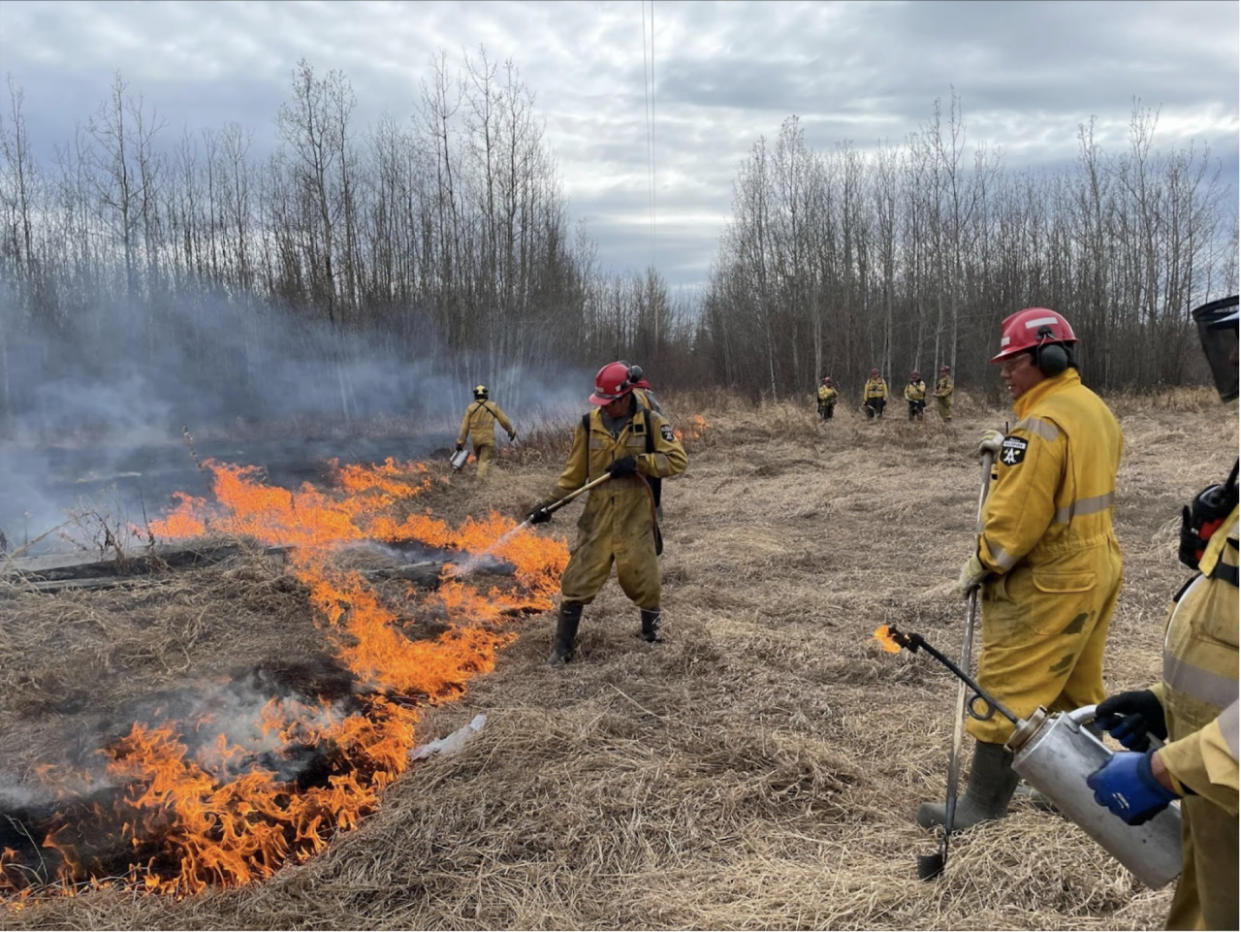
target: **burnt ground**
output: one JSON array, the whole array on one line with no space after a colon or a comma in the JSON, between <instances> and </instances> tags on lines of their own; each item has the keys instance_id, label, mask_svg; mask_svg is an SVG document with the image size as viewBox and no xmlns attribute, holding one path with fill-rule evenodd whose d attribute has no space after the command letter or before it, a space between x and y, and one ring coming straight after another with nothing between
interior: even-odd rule
<instances>
[{"instance_id":1,"label":"burnt ground","mask_svg":"<svg viewBox=\"0 0 1241 932\"><path fill-rule=\"evenodd\" d=\"M1007 416L962 397L955 423L866 422L850 410L819 424L811 404L762 407L673 397L666 406L681 425L700 412L711 428L689 444L689 473L664 487L666 644L650 647L635 638L638 616L612 580L584 617L578 662L559 672L545 667L555 617L530 616L492 673L475 678L463 698L427 710L420 727L424 741L450 733L485 711L488 723L461 754L418 763L385 792L380 810L307 864L284 869L266 883L179 900L102 890L0 913L5 928L1153 928L1161 926L1171 890L1147 891L1076 827L1018 800L1008 819L963 833L939 882L917 880L915 858L935 851L935 840L911 821L919 801L942 798L955 684L926 657L882 654L870 636L882 622L919 632L951 656L958 652L965 608L950 590L971 542L979 476L970 452L979 433ZM67 761L99 720L120 721L136 699L271 658L291 667L321 661L303 587L260 551L120 589L36 594L10 584L0 596L0 782L25 778L38 760ZM1111 690L1143 686L1157 677L1161 623L1168 599L1188 574L1175 559L1180 504L1226 473L1237 450L1236 413L1205 392L1182 391L1150 399L1112 399L1127 439L1116 513L1127 577L1108 646L1107 675ZM485 488L468 471L432 489L426 503L443 518L517 509L546 494L558 473L563 452L552 443L505 458ZM543 533L570 536L579 506L570 506Z\"/></svg>"}]
</instances>

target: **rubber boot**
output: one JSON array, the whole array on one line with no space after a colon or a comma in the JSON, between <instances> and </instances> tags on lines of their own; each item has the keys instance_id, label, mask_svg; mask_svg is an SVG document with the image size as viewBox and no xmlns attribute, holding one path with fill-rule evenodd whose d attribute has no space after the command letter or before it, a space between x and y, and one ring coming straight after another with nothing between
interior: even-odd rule
<instances>
[{"instance_id":1,"label":"rubber boot","mask_svg":"<svg viewBox=\"0 0 1241 932\"><path fill-rule=\"evenodd\" d=\"M662 639L659 635L661 616L661 610L657 608L652 610L641 609L641 629L640 636L649 643L662 643Z\"/></svg>"},{"instance_id":2,"label":"rubber boot","mask_svg":"<svg viewBox=\"0 0 1241 932\"><path fill-rule=\"evenodd\" d=\"M573 601L562 601L559 612L553 650L547 663L552 666L560 666L568 663L573 659L576 639L584 603Z\"/></svg>"},{"instance_id":3,"label":"rubber boot","mask_svg":"<svg viewBox=\"0 0 1241 932\"><path fill-rule=\"evenodd\" d=\"M967 829L981 822L1003 818L1020 777L1011 767L1013 754L1000 743L977 742L965 796L958 800L955 813L953 831ZM945 824L945 803L923 803L917 811L916 821L922 827L927 829Z\"/></svg>"}]
</instances>

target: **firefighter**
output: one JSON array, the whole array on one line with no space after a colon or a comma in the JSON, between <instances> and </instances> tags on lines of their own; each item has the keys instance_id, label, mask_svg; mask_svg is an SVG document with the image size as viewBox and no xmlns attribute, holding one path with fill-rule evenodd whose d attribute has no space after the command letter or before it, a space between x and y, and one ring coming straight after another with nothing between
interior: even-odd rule
<instances>
[{"instance_id":1,"label":"firefighter","mask_svg":"<svg viewBox=\"0 0 1241 932\"><path fill-rule=\"evenodd\" d=\"M938 411L942 419L946 422L952 421L952 408L954 387L949 365L943 364L940 369L934 392L937 404Z\"/></svg>"},{"instance_id":2,"label":"firefighter","mask_svg":"<svg viewBox=\"0 0 1241 932\"><path fill-rule=\"evenodd\" d=\"M609 577L614 561L622 590L640 609L641 637L652 643L660 641L661 607L661 574L657 555L662 549L653 497L648 480L679 475L686 469L687 455L668 421L657 411L642 408L636 400L630 367L622 362L610 362L598 371L590 401L596 407L576 425L569 460L556 486L556 499L607 473L612 479L591 490L578 525L579 533L561 580L561 601L553 651L548 661L555 666L571 661L583 607L591 602ZM533 524L551 518L544 501L529 515Z\"/></svg>"},{"instance_id":3,"label":"firefighter","mask_svg":"<svg viewBox=\"0 0 1241 932\"><path fill-rule=\"evenodd\" d=\"M1166 923L1168 929L1238 929L1238 468L1235 463L1227 482L1204 489L1183 512L1180 560L1196 572L1174 597L1164 624L1162 682L1148 689L1118 693L1098 705L1095 719L1130 751L1119 752L1086 780L1099 802L1130 824L1141 824L1176 799L1181 799L1182 833L1182 870ZM1222 402L1238 398L1237 349L1237 296L1199 306L1193 313ZM1156 750L1150 750L1149 734L1168 742Z\"/></svg>"},{"instance_id":4,"label":"firefighter","mask_svg":"<svg viewBox=\"0 0 1241 932\"><path fill-rule=\"evenodd\" d=\"M822 420L832 419L838 394L831 376L824 376L817 390L817 404L818 412Z\"/></svg>"},{"instance_id":5,"label":"firefighter","mask_svg":"<svg viewBox=\"0 0 1241 932\"><path fill-rule=\"evenodd\" d=\"M870 373L870 377L864 385L864 404L868 419L874 419L882 417L888 395L886 383L882 377L878 368L873 368Z\"/></svg>"},{"instance_id":6,"label":"firefighter","mask_svg":"<svg viewBox=\"0 0 1241 932\"><path fill-rule=\"evenodd\" d=\"M1021 719L1028 717L1041 705L1054 712L1099 703L1104 697L1102 667L1104 644L1121 582L1122 560L1112 521L1113 500L1123 441L1118 421L1100 398L1082 384L1074 359L1075 334L1063 316L1047 308L1027 308L1009 316L1002 324L1000 350L994 359L1014 401L1017 422L1007 436L988 430L978 448L996 456L975 548L959 574L958 589L963 597L981 585L982 644L977 681ZM998 715L986 720L971 719L967 726L977 743L966 794L957 808L953 825L958 829L1004 816L1018 779L1004 744L1013 730L1012 723ZM944 823L944 804L926 803L918 809L917 822L927 828Z\"/></svg>"},{"instance_id":7,"label":"firefighter","mask_svg":"<svg viewBox=\"0 0 1241 932\"><path fill-rule=\"evenodd\" d=\"M904 389L904 397L908 404L909 411L908 415L909 419L921 421L926 404L926 397L927 387L925 382L921 377L919 371L915 369L911 372L909 381Z\"/></svg>"},{"instance_id":8,"label":"firefighter","mask_svg":"<svg viewBox=\"0 0 1241 932\"><path fill-rule=\"evenodd\" d=\"M456 442L456 451L462 451L468 435L477 459L478 479L486 479L495 453L495 426L497 422L506 430L511 443L516 437L516 433L508 418L495 402L489 400L487 386L480 384L473 389L474 400L464 415Z\"/></svg>"}]
</instances>

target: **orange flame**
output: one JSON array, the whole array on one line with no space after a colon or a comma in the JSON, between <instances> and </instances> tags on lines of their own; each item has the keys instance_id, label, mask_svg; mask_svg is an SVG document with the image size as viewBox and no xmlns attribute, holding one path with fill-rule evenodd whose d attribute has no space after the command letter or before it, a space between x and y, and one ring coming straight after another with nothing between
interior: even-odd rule
<instances>
[{"instance_id":1,"label":"orange flame","mask_svg":"<svg viewBox=\"0 0 1241 932\"><path fill-rule=\"evenodd\" d=\"M550 609L569 553L563 542L518 529L516 522L495 513L454 528L410 506L433 482L425 465L387 461L379 466L333 465L334 490L322 491L305 484L296 492L263 484L255 468L210 462L216 504L178 492L174 509L150 528L160 538L182 538L217 532L251 536L263 543L293 545L290 571L308 587L315 621L340 663L353 673L360 694L337 706L274 698L259 710L246 739L220 735L191 753L184 738L204 723L135 724L128 735L104 749L108 777L126 787L114 818L135 858L125 876L103 880L84 874L67 822L49 832L42 845L61 859L58 888L39 891L72 895L83 884L187 895L214 885L240 885L267 877L286 862L301 862L322 849L336 832L348 830L377 806L379 792L407 768L418 715L413 703L459 698L471 676L493 669L497 652L513 640L512 615ZM401 608L448 626L435 640L411 640L402 631L403 618L359 573L332 567L331 545L365 539L398 541L416 539L432 547L472 554L494 546L494 555L515 567L514 577L483 592L448 568L434 593L408 591ZM299 747L322 753L328 772L320 784L301 789L253 761ZM28 901L32 885L23 871L5 869L19 854L0 850L0 894L11 907Z\"/></svg>"},{"instance_id":2,"label":"orange flame","mask_svg":"<svg viewBox=\"0 0 1241 932\"><path fill-rule=\"evenodd\" d=\"M885 652L896 653L901 651L901 645L889 636L889 626L885 624L880 626L874 631L873 636L880 644Z\"/></svg>"}]
</instances>

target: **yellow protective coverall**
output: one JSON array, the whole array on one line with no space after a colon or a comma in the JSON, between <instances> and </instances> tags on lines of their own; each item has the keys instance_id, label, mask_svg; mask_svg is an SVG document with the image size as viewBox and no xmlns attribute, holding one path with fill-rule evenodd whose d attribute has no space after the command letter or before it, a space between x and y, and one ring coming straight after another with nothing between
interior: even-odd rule
<instances>
[{"instance_id":1,"label":"yellow protective coverall","mask_svg":"<svg viewBox=\"0 0 1241 932\"><path fill-rule=\"evenodd\" d=\"M947 375L942 375L937 380L934 394L937 401L937 405L940 416L946 421L950 421L952 416L952 399L954 387L951 377Z\"/></svg>"},{"instance_id":2,"label":"yellow protective coverall","mask_svg":"<svg viewBox=\"0 0 1241 932\"><path fill-rule=\"evenodd\" d=\"M888 396L888 392L885 380L880 378L868 379L864 386L864 404L867 409L868 417L881 416Z\"/></svg>"},{"instance_id":3,"label":"yellow protective coverall","mask_svg":"<svg viewBox=\"0 0 1241 932\"><path fill-rule=\"evenodd\" d=\"M468 434L476 456L478 465L478 475L480 479L486 478L495 452L495 425L497 421L507 431L510 441L515 435L514 428L505 414L494 402L485 399L474 401L464 415L456 442L459 446L464 444Z\"/></svg>"},{"instance_id":4,"label":"yellow protective coverall","mask_svg":"<svg viewBox=\"0 0 1241 932\"><path fill-rule=\"evenodd\" d=\"M1112 522L1114 489L1123 443L1119 424L1102 400L1082 384L1075 368L1037 382L1013 402L1019 420L1004 441L993 469L978 541L979 560L991 573L981 587L983 641L978 670L978 683L1020 718L1028 717L1041 705L1054 712L1099 703L1105 696L1102 678L1103 647L1121 583L1122 561ZM997 715L986 721L970 719L966 728L980 741L1002 743L1011 735L1013 724Z\"/></svg>"},{"instance_id":5,"label":"yellow protective coverall","mask_svg":"<svg viewBox=\"0 0 1241 932\"><path fill-rule=\"evenodd\" d=\"M1238 595L1238 512L1236 507L1209 541L1199 565L1200 573L1178 595L1168 615L1163 656L1163 679L1154 689L1163 706L1169 741L1158 753L1180 793L1189 788L1195 795L1185 795L1181 802L1183 869L1167 921L1169 929L1238 929ZM1230 579L1217 574L1217 567L1232 570Z\"/></svg>"},{"instance_id":6,"label":"yellow protective coverall","mask_svg":"<svg viewBox=\"0 0 1241 932\"><path fill-rule=\"evenodd\" d=\"M910 406L909 415L911 419L915 418L922 419L922 410L925 404L927 386L923 379L909 381L905 386L903 394L905 399Z\"/></svg>"},{"instance_id":7,"label":"yellow protective coverall","mask_svg":"<svg viewBox=\"0 0 1241 932\"><path fill-rule=\"evenodd\" d=\"M837 390L833 387L821 384L817 390L817 404L818 412L822 419L830 419L835 405L838 394Z\"/></svg>"},{"instance_id":8,"label":"yellow protective coverall","mask_svg":"<svg viewBox=\"0 0 1241 932\"><path fill-rule=\"evenodd\" d=\"M579 534L561 579L561 589L564 600L590 604L610 575L614 560L621 589L640 609L653 610L660 608L661 573L655 545L656 523L652 494L645 477L671 477L685 472L687 456L669 423L659 412L635 406L635 412L614 438L604 425L601 410L595 409L587 417L588 428L577 425L568 462L557 483L557 499L605 473L612 462L633 455L638 474L613 478L591 490L578 524ZM648 452L648 429L653 452Z\"/></svg>"}]
</instances>

